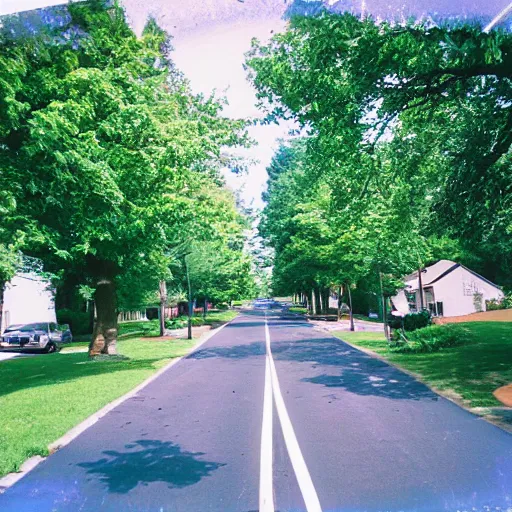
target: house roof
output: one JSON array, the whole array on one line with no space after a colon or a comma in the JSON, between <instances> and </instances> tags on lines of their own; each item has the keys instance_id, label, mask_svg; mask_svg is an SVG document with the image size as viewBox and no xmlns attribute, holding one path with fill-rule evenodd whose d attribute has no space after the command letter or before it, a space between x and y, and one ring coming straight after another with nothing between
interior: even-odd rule
<instances>
[{"instance_id":1,"label":"house roof","mask_svg":"<svg viewBox=\"0 0 512 512\"><path fill-rule=\"evenodd\" d=\"M465 268L464 269L495 288L500 289L500 287L490 281L472 270L458 263L448 260L441 260L436 263L422 270L422 283L423 287L432 285L440 280L452 272L459 267ZM406 287L415 290L419 289L418 272L416 272L410 276L407 276L406 281Z\"/></svg>"}]
</instances>

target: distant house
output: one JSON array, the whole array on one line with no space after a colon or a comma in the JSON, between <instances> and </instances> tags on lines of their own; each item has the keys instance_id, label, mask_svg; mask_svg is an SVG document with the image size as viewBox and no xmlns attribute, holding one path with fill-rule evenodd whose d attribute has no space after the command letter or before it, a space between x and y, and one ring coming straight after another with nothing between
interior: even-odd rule
<instances>
[{"instance_id":1,"label":"distant house","mask_svg":"<svg viewBox=\"0 0 512 512\"><path fill-rule=\"evenodd\" d=\"M422 283L424 302L424 307L430 311L433 316L441 316L448 317L465 315L486 310L486 301L493 299L501 299L504 295L500 287L461 264L448 260L442 260L422 270ZM391 299L394 307L400 315L421 310L420 289L418 272L406 277L405 288Z\"/></svg>"},{"instance_id":2,"label":"distant house","mask_svg":"<svg viewBox=\"0 0 512 512\"><path fill-rule=\"evenodd\" d=\"M0 334L10 325L37 322L56 322L56 314L54 300L54 291L49 281L40 276L35 273L28 272L26 273L19 273L9 282L5 286L3 297L3 303L0 303Z\"/></svg>"}]
</instances>

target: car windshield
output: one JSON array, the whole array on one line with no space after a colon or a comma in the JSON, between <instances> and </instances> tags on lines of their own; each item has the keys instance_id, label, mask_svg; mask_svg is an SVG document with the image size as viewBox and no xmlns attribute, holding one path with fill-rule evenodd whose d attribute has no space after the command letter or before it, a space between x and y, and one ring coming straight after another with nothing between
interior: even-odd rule
<instances>
[{"instance_id":1,"label":"car windshield","mask_svg":"<svg viewBox=\"0 0 512 512\"><path fill-rule=\"evenodd\" d=\"M9 332L18 331L22 332L39 331L48 331L48 323L29 323L31 324L17 325L11 326L5 330L5 332Z\"/></svg>"}]
</instances>

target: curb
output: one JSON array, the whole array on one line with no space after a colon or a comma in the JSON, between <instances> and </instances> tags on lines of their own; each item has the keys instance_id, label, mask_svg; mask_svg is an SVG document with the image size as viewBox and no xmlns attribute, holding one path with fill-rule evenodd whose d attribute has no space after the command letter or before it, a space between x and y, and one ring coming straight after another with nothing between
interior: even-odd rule
<instances>
[{"instance_id":1,"label":"curb","mask_svg":"<svg viewBox=\"0 0 512 512\"><path fill-rule=\"evenodd\" d=\"M102 408L91 415L48 446L49 456L67 445L111 411L124 402L135 395L159 377L169 369L175 365L195 351L239 316L216 328L211 330L198 340L185 355L173 359L167 364L130 391L106 405ZM0 478L0 495L10 487L20 480L40 463L48 457L35 456L26 460L21 466L19 472L10 473Z\"/></svg>"},{"instance_id":2,"label":"curb","mask_svg":"<svg viewBox=\"0 0 512 512\"><path fill-rule=\"evenodd\" d=\"M512 434L512 429L510 425L501 421L494 419L491 415L480 412L490 408L475 408L469 407L462 398L451 396L443 390L441 390L427 383L420 375L410 371L387 359L383 356L369 349L355 345L342 338L335 336L329 331L322 329L332 337L369 356L377 359L411 377L428 388L431 391L442 398L446 399L477 418L483 420L499 429ZM503 409L511 409L504 406Z\"/></svg>"}]
</instances>

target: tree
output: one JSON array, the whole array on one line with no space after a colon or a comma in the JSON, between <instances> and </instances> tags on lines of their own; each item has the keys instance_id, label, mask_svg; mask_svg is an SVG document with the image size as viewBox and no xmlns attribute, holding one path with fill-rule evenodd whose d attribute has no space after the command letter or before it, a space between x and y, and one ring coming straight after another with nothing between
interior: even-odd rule
<instances>
[{"instance_id":1,"label":"tree","mask_svg":"<svg viewBox=\"0 0 512 512\"><path fill-rule=\"evenodd\" d=\"M394 173L404 182L414 184L407 199L410 208L418 208L429 225L421 228L426 236L450 236L460 240L467 248L484 247L485 258L503 279L511 274L507 231L511 225L509 149L512 141L512 120L510 67L512 36L500 30L482 33L479 27L462 24L439 26L412 22L407 25L376 23L370 16L362 20L349 14L341 15L324 13L316 17L295 17L286 33L276 35L268 45L254 44L247 61L263 105L267 105L270 118L294 117L317 136L316 152L322 160L322 171L340 194L340 202L366 196L369 184L381 178L381 164L378 151L383 134L390 143L390 151L400 155ZM372 159L374 165L359 165ZM431 213L427 220L424 205ZM488 266L483 273L494 272Z\"/></svg>"},{"instance_id":2,"label":"tree","mask_svg":"<svg viewBox=\"0 0 512 512\"><path fill-rule=\"evenodd\" d=\"M300 201L316 201L309 192L326 187L330 199L323 210L332 240L340 240L341 246L332 250L338 261L327 270L339 281L347 272L363 279L371 275L382 298L382 310L400 282L397 278L423 266L437 255L467 258L482 264L482 273L492 278L499 275L505 283L510 277L510 232L512 224L510 146L512 142L512 113L510 67L512 35L498 30L485 35L478 27L463 24L439 26L414 22L404 25L323 12L319 16L293 18L288 29L264 45L255 41L246 61L248 72L269 122L282 118L295 119L308 135L299 170L288 170L287 179L294 182L301 173L306 176L302 189L271 177L263 227L270 244L276 248L275 276L281 281L290 280L290 274L282 262L285 247L291 247L295 227L293 208ZM279 161L287 160L282 150L273 166L280 171ZM265 227L277 221L281 229L273 231ZM349 253L346 263L337 255Z\"/></svg>"},{"instance_id":3,"label":"tree","mask_svg":"<svg viewBox=\"0 0 512 512\"><path fill-rule=\"evenodd\" d=\"M192 95L186 81L169 61L169 37L150 19L140 39L131 31L119 5L96 0L67 6L65 25L50 28L36 37L21 37L9 30L9 21L3 25L0 56L8 71L2 83L2 104L7 110L0 127L0 164L2 168L2 183L17 206L3 221L3 236L7 237L19 230L25 233L23 252L41 257L49 268L72 268L95 289L96 319L89 355L114 354L117 335L117 288L121 282L129 282L133 273L138 274L142 283L153 279L155 289L169 267L171 250L190 236L191 229L198 238L208 237L209 229L202 220L211 212L212 200L210 190L223 186L217 170L227 162L221 152L223 147L245 143L244 122L221 117L222 104L214 99Z\"/></svg>"}]
</instances>

